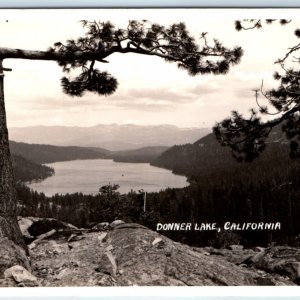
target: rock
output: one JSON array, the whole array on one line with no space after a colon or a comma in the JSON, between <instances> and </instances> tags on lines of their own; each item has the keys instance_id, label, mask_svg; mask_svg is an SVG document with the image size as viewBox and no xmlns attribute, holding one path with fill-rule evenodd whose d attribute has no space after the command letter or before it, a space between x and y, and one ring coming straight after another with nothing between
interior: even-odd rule
<instances>
[{"instance_id":1,"label":"rock","mask_svg":"<svg viewBox=\"0 0 300 300\"><path fill-rule=\"evenodd\" d=\"M253 256L255 252L254 251L250 249L238 250L220 249L216 249L211 247L205 247L207 248L203 248L211 255L217 256L221 256L228 261L233 263L237 265L242 265L247 264L247 260L248 260L253 257Z\"/></svg>"},{"instance_id":2,"label":"rock","mask_svg":"<svg viewBox=\"0 0 300 300\"><path fill-rule=\"evenodd\" d=\"M98 239L100 243L105 242L105 237L106 239L107 234L108 233L105 232L101 233L98 237Z\"/></svg>"},{"instance_id":3,"label":"rock","mask_svg":"<svg viewBox=\"0 0 300 300\"><path fill-rule=\"evenodd\" d=\"M33 224L33 221L31 219L27 218L19 218L18 221L19 226L23 236L26 239L30 239L28 240L35 238L28 232L28 228Z\"/></svg>"},{"instance_id":4,"label":"rock","mask_svg":"<svg viewBox=\"0 0 300 300\"><path fill-rule=\"evenodd\" d=\"M265 254L265 250L263 250L259 252L246 258L243 262L244 263L248 265L254 265L258 262L263 258Z\"/></svg>"},{"instance_id":5,"label":"rock","mask_svg":"<svg viewBox=\"0 0 300 300\"><path fill-rule=\"evenodd\" d=\"M113 271L111 275L116 276L117 272L117 267L116 260L113 254L109 251L107 253L106 251L106 256L107 256L112 266L112 271Z\"/></svg>"},{"instance_id":6,"label":"rock","mask_svg":"<svg viewBox=\"0 0 300 300\"><path fill-rule=\"evenodd\" d=\"M57 230L62 229L78 229L78 228L72 225L55 219L49 218L48 218L26 217L28 218L19 218L18 223L21 230L25 239L32 241L32 239L35 239L44 234L53 230L59 231Z\"/></svg>"},{"instance_id":7,"label":"rock","mask_svg":"<svg viewBox=\"0 0 300 300\"><path fill-rule=\"evenodd\" d=\"M112 277L106 274L103 274L99 280L98 280L96 284L99 286L117 286L117 281Z\"/></svg>"},{"instance_id":8,"label":"rock","mask_svg":"<svg viewBox=\"0 0 300 300\"><path fill-rule=\"evenodd\" d=\"M256 252L261 252L265 250L265 248L263 247L255 247L254 250Z\"/></svg>"},{"instance_id":9,"label":"rock","mask_svg":"<svg viewBox=\"0 0 300 300\"><path fill-rule=\"evenodd\" d=\"M105 252L111 251L115 248L111 245L108 245L105 250L107 251Z\"/></svg>"},{"instance_id":10,"label":"rock","mask_svg":"<svg viewBox=\"0 0 300 300\"><path fill-rule=\"evenodd\" d=\"M252 261L252 266L259 268L268 272L275 273L288 276L288 277L297 284L300 280L300 249L296 248L289 247L283 246L272 247L268 248L254 256L251 261Z\"/></svg>"},{"instance_id":11,"label":"rock","mask_svg":"<svg viewBox=\"0 0 300 300\"><path fill-rule=\"evenodd\" d=\"M114 249L111 251L114 256L117 263L118 269L124 272L117 277L118 285L161 285L165 286L174 285L193 285L197 286L208 285L256 285L258 276L255 271L235 265L227 261L221 256L210 256L194 251L191 247L179 243L175 243L171 240L147 229L141 228L129 228L120 230L113 230L108 233L108 238ZM164 248L152 247L152 242L158 238L163 239L164 243ZM276 280L276 284L280 284L280 280ZM166 254L171 253L171 255Z\"/></svg>"},{"instance_id":12,"label":"rock","mask_svg":"<svg viewBox=\"0 0 300 300\"><path fill-rule=\"evenodd\" d=\"M24 281L19 283L18 282L17 287L35 287L39 286L38 284L32 281Z\"/></svg>"},{"instance_id":13,"label":"rock","mask_svg":"<svg viewBox=\"0 0 300 300\"><path fill-rule=\"evenodd\" d=\"M72 272L70 269L66 268L59 272L59 274L54 277L58 280L61 280L66 276L70 274L70 272Z\"/></svg>"},{"instance_id":14,"label":"rock","mask_svg":"<svg viewBox=\"0 0 300 300\"><path fill-rule=\"evenodd\" d=\"M109 223L107 222L101 222L103 223L96 224L96 225L92 227L92 229L101 230L108 230L109 228Z\"/></svg>"},{"instance_id":15,"label":"rock","mask_svg":"<svg viewBox=\"0 0 300 300\"><path fill-rule=\"evenodd\" d=\"M258 277L257 280L257 285L260 286L274 286L276 285L274 280L272 278L264 277Z\"/></svg>"},{"instance_id":16,"label":"rock","mask_svg":"<svg viewBox=\"0 0 300 300\"><path fill-rule=\"evenodd\" d=\"M163 242L162 238L157 237L157 239L156 237L152 243L152 246L154 246L159 243Z\"/></svg>"},{"instance_id":17,"label":"rock","mask_svg":"<svg viewBox=\"0 0 300 300\"><path fill-rule=\"evenodd\" d=\"M99 272L112 276L116 276L117 272L117 267L116 263L115 258L110 251L107 251L102 257L99 263L99 266L95 269L98 273Z\"/></svg>"},{"instance_id":18,"label":"rock","mask_svg":"<svg viewBox=\"0 0 300 300\"><path fill-rule=\"evenodd\" d=\"M245 248L241 245L230 245L228 248L233 251L241 251Z\"/></svg>"},{"instance_id":19,"label":"rock","mask_svg":"<svg viewBox=\"0 0 300 300\"><path fill-rule=\"evenodd\" d=\"M112 228L116 227L116 226L121 224L125 224L125 222L121 220L116 220L111 223L110 224L111 229Z\"/></svg>"},{"instance_id":20,"label":"rock","mask_svg":"<svg viewBox=\"0 0 300 300\"><path fill-rule=\"evenodd\" d=\"M28 245L28 249L31 250L35 248L37 244L38 243L33 242L32 243Z\"/></svg>"},{"instance_id":21,"label":"rock","mask_svg":"<svg viewBox=\"0 0 300 300\"><path fill-rule=\"evenodd\" d=\"M52 236L51 240L45 239L41 241L31 250L33 274L40 278L42 286L54 287L77 286L188 286L206 286L227 285L231 286L242 285L295 285L288 277L255 269L253 262L251 266L240 265L243 260L250 260L250 257L257 257L253 261L259 261L263 258L256 255L265 255L265 251L261 252L255 252L251 249L237 250L205 248L194 248L174 241L158 233L138 224L130 223L121 223L111 230L104 232L89 230L79 230L83 240L67 242L71 234L78 234L78 230L68 231L64 238L56 235ZM296 265L292 264L289 268L295 272ZM292 251L291 258L296 254ZM72 243L72 250L68 249Z\"/></svg>"},{"instance_id":22,"label":"rock","mask_svg":"<svg viewBox=\"0 0 300 300\"><path fill-rule=\"evenodd\" d=\"M36 277L34 276L23 267L19 265L17 265L7 269L4 273L4 277L7 278L13 278L18 284L18 286L28 286L32 287L35 286L39 286L39 284Z\"/></svg>"},{"instance_id":23,"label":"rock","mask_svg":"<svg viewBox=\"0 0 300 300\"><path fill-rule=\"evenodd\" d=\"M17 287L18 285L14 279L12 278L6 278L4 279L0 279L0 287Z\"/></svg>"},{"instance_id":24,"label":"rock","mask_svg":"<svg viewBox=\"0 0 300 300\"><path fill-rule=\"evenodd\" d=\"M41 241L54 235L57 231L54 229L46 233L39 235L33 242L28 245L28 249L30 249L31 250L35 248L37 244L41 242Z\"/></svg>"},{"instance_id":25,"label":"rock","mask_svg":"<svg viewBox=\"0 0 300 300\"><path fill-rule=\"evenodd\" d=\"M68 252L68 248L66 244L67 243L59 244L53 240L52 240L47 243L48 247L48 251L54 255L58 255L63 254Z\"/></svg>"},{"instance_id":26,"label":"rock","mask_svg":"<svg viewBox=\"0 0 300 300\"><path fill-rule=\"evenodd\" d=\"M6 269L7 269L15 265L21 265L25 267L25 268L29 270L30 269L30 265L29 260L24 249L21 247L17 245L12 241L6 238L0 238L0 278Z\"/></svg>"}]
</instances>

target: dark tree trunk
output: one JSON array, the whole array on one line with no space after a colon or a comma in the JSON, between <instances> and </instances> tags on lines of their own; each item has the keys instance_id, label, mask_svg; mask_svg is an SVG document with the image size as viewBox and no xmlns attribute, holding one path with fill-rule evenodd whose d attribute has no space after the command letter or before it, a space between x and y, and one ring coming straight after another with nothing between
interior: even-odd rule
<instances>
[{"instance_id":1,"label":"dark tree trunk","mask_svg":"<svg viewBox=\"0 0 300 300\"><path fill-rule=\"evenodd\" d=\"M6 119L5 105L4 98L4 80L2 64L2 60L0 60L0 238L7 238L26 249L26 248L20 229L17 222L16 210L17 204L15 189L14 184L12 167L10 155L8 133Z\"/></svg>"}]
</instances>

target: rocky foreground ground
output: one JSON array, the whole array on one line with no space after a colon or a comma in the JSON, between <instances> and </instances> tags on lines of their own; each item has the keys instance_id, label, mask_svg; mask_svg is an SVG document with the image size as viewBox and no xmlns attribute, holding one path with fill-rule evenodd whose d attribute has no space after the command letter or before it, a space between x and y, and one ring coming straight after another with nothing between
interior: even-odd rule
<instances>
[{"instance_id":1,"label":"rocky foreground ground","mask_svg":"<svg viewBox=\"0 0 300 300\"><path fill-rule=\"evenodd\" d=\"M137 224L116 221L110 224L102 223L92 229L80 229L53 219L23 218L18 221L29 249L29 254L7 239L1 239L0 244L0 286L52 286L56 287L75 286L130 286L134 285L143 286L196 286L227 285L231 286L244 285L294 285L300 283L300 249L282 246L267 248L244 249L239 245L231 245L229 249L197 248L175 242L166 237Z\"/></svg>"}]
</instances>

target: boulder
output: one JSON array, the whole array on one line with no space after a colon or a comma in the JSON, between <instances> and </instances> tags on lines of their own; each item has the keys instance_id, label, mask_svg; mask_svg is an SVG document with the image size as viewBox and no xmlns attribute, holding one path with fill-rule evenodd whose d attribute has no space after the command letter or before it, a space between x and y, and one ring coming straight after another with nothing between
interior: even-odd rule
<instances>
[{"instance_id":1,"label":"boulder","mask_svg":"<svg viewBox=\"0 0 300 300\"><path fill-rule=\"evenodd\" d=\"M118 285L158 285L162 286L179 285L207 286L212 285L257 285L262 282L261 276L252 270L243 267L237 266L227 261L221 256L208 256L204 253L196 252L190 247L173 241L157 233L145 228L131 226L126 228L121 227L109 232L107 239L113 247L112 253L115 259L117 266L117 270L122 270L117 273L117 279ZM275 277L272 282L276 285L283 284L284 280ZM154 245L160 245L159 247L153 246L153 241L161 241ZM265 282L269 281L266 278Z\"/></svg>"},{"instance_id":2,"label":"boulder","mask_svg":"<svg viewBox=\"0 0 300 300\"><path fill-rule=\"evenodd\" d=\"M245 248L241 245L231 245L227 248L233 251L241 251Z\"/></svg>"},{"instance_id":3,"label":"boulder","mask_svg":"<svg viewBox=\"0 0 300 300\"><path fill-rule=\"evenodd\" d=\"M227 249L217 249L210 247L205 247L207 248L203 248L211 255L224 257L224 259L237 265L242 265L244 266L250 264L250 263L251 262L247 263L250 259L254 258L252 257L257 253L250 249L239 250L239 248L233 248L233 250Z\"/></svg>"},{"instance_id":4,"label":"boulder","mask_svg":"<svg viewBox=\"0 0 300 300\"><path fill-rule=\"evenodd\" d=\"M92 229L99 230L108 230L109 228L109 223L107 222L102 222L100 223L99 223L92 227Z\"/></svg>"},{"instance_id":5,"label":"boulder","mask_svg":"<svg viewBox=\"0 0 300 300\"><path fill-rule=\"evenodd\" d=\"M57 231L61 229L65 229L74 230L78 229L78 228L70 224L54 219L50 218L46 218L28 217L25 218L21 217L23 218L18 218L18 223L24 238L27 243L29 243L38 238L49 232L53 232L53 229Z\"/></svg>"},{"instance_id":6,"label":"boulder","mask_svg":"<svg viewBox=\"0 0 300 300\"><path fill-rule=\"evenodd\" d=\"M5 270L4 275L4 276L6 279L11 278L13 278L18 285L19 286L23 286L23 287L27 286L30 287L39 286L39 284L37 278L34 276L23 267L19 265L17 265Z\"/></svg>"},{"instance_id":7,"label":"boulder","mask_svg":"<svg viewBox=\"0 0 300 300\"><path fill-rule=\"evenodd\" d=\"M19 226L23 236L26 239L34 239L34 238L28 231L28 230L33 223L33 221L29 218L19 218L18 221Z\"/></svg>"},{"instance_id":8,"label":"boulder","mask_svg":"<svg viewBox=\"0 0 300 300\"><path fill-rule=\"evenodd\" d=\"M115 228L117 226L121 224L125 224L125 222L121 220L116 220L112 222L111 221L110 226L111 228Z\"/></svg>"},{"instance_id":9,"label":"boulder","mask_svg":"<svg viewBox=\"0 0 300 300\"><path fill-rule=\"evenodd\" d=\"M260 252L251 259L252 265L254 267L259 268L268 272L287 276L296 283L300 283L300 249L296 248L289 247L283 246L274 246L276 247L271 247L264 250Z\"/></svg>"},{"instance_id":10,"label":"boulder","mask_svg":"<svg viewBox=\"0 0 300 300\"><path fill-rule=\"evenodd\" d=\"M163 239L158 237L154 239L152 243L152 246L156 246L154 245L161 243L162 244L163 243Z\"/></svg>"},{"instance_id":11,"label":"boulder","mask_svg":"<svg viewBox=\"0 0 300 300\"><path fill-rule=\"evenodd\" d=\"M261 252L265 250L265 248L264 247L260 247L258 246L254 248L254 251L257 252Z\"/></svg>"}]
</instances>

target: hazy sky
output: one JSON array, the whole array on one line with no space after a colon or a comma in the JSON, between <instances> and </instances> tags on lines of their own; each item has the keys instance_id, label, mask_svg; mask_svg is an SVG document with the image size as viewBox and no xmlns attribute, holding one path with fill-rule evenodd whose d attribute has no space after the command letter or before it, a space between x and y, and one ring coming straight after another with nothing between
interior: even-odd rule
<instances>
[{"instance_id":1,"label":"hazy sky","mask_svg":"<svg viewBox=\"0 0 300 300\"><path fill-rule=\"evenodd\" d=\"M125 9L121 10L32 10L0 11L1 47L9 47L38 50L45 50L55 42L78 37L85 32L78 21L82 19L93 20L111 21L120 27L125 27L129 19L145 19L166 25L183 20L195 38L199 38L201 32L209 32L208 38L218 38L225 46L232 47L239 44L244 49L245 53L240 64L232 68L228 75L199 75L191 78L185 70L179 70L175 64L170 64L158 58L131 54L115 54L108 58L109 64L97 65L100 70L107 70L119 80L118 92L108 97L102 97L89 93L80 98L73 98L62 93L59 79L64 75L56 62L48 62L17 60L5 60L4 66L13 68L13 72L7 72L5 78L5 91L8 127L40 125L54 125L91 126L101 123L108 124L112 123L157 124L172 124L182 127L210 127L217 121L229 115L231 110L236 109L244 113L256 105L252 89L260 87L262 78L268 88L274 86L272 75L276 67L273 62L286 53L287 48L298 43L293 31L300 26L300 21L295 10L201 10L197 9L173 10L164 9L156 10L142 10ZM245 18L291 18L295 16L293 22L285 26L275 25L266 25L263 29L240 32L234 30L234 20Z\"/></svg>"}]
</instances>

